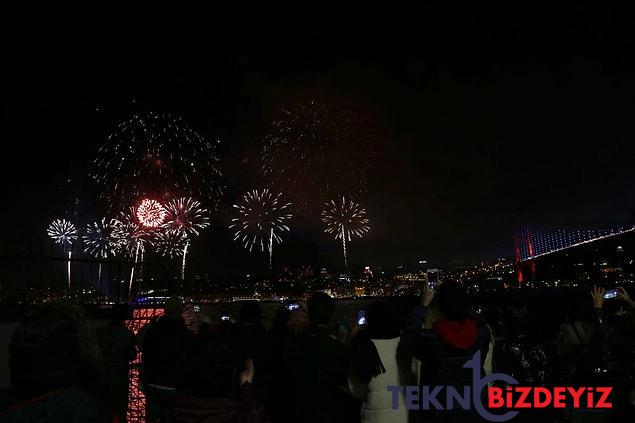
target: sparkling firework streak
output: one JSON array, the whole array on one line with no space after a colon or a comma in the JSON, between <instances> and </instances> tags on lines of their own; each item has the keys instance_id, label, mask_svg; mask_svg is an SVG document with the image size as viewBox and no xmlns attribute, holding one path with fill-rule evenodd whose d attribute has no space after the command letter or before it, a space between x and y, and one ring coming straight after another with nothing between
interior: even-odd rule
<instances>
[{"instance_id":1,"label":"sparkling firework streak","mask_svg":"<svg viewBox=\"0 0 635 423\"><path fill-rule=\"evenodd\" d=\"M166 223L163 225L168 229L179 231L186 235L186 241L182 251L181 280L185 280L186 259L191 237L199 235L199 231L208 227L210 223L207 210L201 207L200 202L188 197L183 197L170 201L166 206L167 214Z\"/></svg>"},{"instance_id":2,"label":"sparkling firework streak","mask_svg":"<svg viewBox=\"0 0 635 423\"><path fill-rule=\"evenodd\" d=\"M325 226L325 232L332 235L337 239L341 239L344 258L346 267L348 270L347 249L347 242L351 242L353 237L361 238L370 231L369 221L366 215L366 210L357 203L343 196L340 201L331 201L325 205L322 215L322 221Z\"/></svg>"},{"instance_id":3,"label":"sparkling firework streak","mask_svg":"<svg viewBox=\"0 0 635 423\"><path fill-rule=\"evenodd\" d=\"M183 231L172 229L168 229L155 233L154 244L158 253L164 256L171 257L169 258L179 257L183 255L189 240L187 234Z\"/></svg>"},{"instance_id":4,"label":"sparkling firework streak","mask_svg":"<svg viewBox=\"0 0 635 423\"><path fill-rule=\"evenodd\" d=\"M56 219L51 223L47 229L47 233L49 237L51 237L56 244L60 244L64 248L72 245L73 241L77 240L78 236L78 233L74 224L64 219Z\"/></svg>"},{"instance_id":5,"label":"sparkling firework streak","mask_svg":"<svg viewBox=\"0 0 635 423\"><path fill-rule=\"evenodd\" d=\"M207 210L201 207L200 202L188 197L183 197L170 201L166 206L166 223L163 225L168 228L181 231L188 235L199 235L199 231L210 226L210 221Z\"/></svg>"},{"instance_id":6,"label":"sparkling firework streak","mask_svg":"<svg viewBox=\"0 0 635 423\"><path fill-rule=\"evenodd\" d=\"M218 159L216 152L219 141L209 142L183 122L181 118L165 113L156 113L136 114L130 119L119 124L98 151L91 175L101 188L101 198L107 202L110 211L123 208L137 199L146 196L157 196L163 202L177 194L186 193L204 201L212 207L216 207L223 193L222 176L217 167Z\"/></svg>"},{"instance_id":7,"label":"sparkling firework streak","mask_svg":"<svg viewBox=\"0 0 635 423\"><path fill-rule=\"evenodd\" d=\"M136 209L136 217L142 225L151 228L157 228L162 225L167 214L166 210L158 201L151 199L144 199Z\"/></svg>"},{"instance_id":8,"label":"sparkling firework streak","mask_svg":"<svg viewBox=\"0 0 635 423\"><path fill-rule=\"evenodd\" d=\"M135 269L139 261L139 256L143 262L143 256L145 249L145 244L151 243L151 236L154 228L150 228L141 224L137 218L137 210L132 206L127 213L121 213L121 220L114 221L115 229L113 232L113 237L120 242L120 247L127 256L134 257L134 262L131 270L129 282L129 296L131 295Z\"/></svg>"},{"instance_id":9,"label":"sparkling firework streak","mask_svg":"<svg viewBox=\"0 0 635 423\"><path fill-rule=\"evenodd\" d=\"M121 247L121 241L117 236L113 236L116 232L116 220L112 219L107 223L105 217L99 221L87 224L83 238L85 246L84 252L92 255L98 258L105 258L116 255L117 250ZM100 296L102 291L102 262L99 260L98 269L98 276L99 290Z\"/></svg>"},{"instance_id":10,"label":"sparkling firework streak","mask_svg":"<svg viewBox=\"0 0 635 423\"><path fill-rule=\"evenodd\" d=\"M82 237L85 245L84 252L99 258L105 258L116 255L117 250L121 247L121 239L113 235L116 231L117 227L116 226L117 220L111 219L108 223L104 217L100 220L86 225L85 233Z\"/></svg>"},{"instance_id":11,"label":"sparkling firework streak","mask_svg":"<svg viewBox=\"0 0 635 423\"><path fill-rule=\"evenodd\" d=\"M245 248L252 252L254 246L259 246L261 251L268 251L270 272L272 268L272 259L273 245L282 242L280 234L289 230L287 223L292 217L290 211L291 203L282 202L282 193L275 195L268 189L249 191L243 198L241 204L233 205L238 211L239 217L232 219L232 223L229 227L235 231L234 240L242 243Z\"/></svg>"},{"instance_id":12,"label":"sparkling firework streak","mask_svg":"<svg viewBox=\"0 0 635 423\"><path fill-rule=\"evenodd\" d=\"M68 253L67 270L67 280L68 288L70 291L71 285L71 264L72 252L71 248L73 241L77 240L78 236L78 233L74 225L70 222L64 219L56 219L51 223L47 229L47 233L53 240L57 244L61 244L63 255L68 247L67 255Z\"/></svg>"},{"instance_id":13,"label":"sparkling firework streak","mask_svg":"<svg viewBox=\"0 0 635 423\"><path fill-rule=\"evenodd\" d=\"M367 178L375 155L372 148L373 138L366 128L369 126L355 119L350 111L342 110L314 101L294 105L284 108L281 119L273 123L269 134L264 138L261 153L261 173L264 179L273 186L279 187L294 201L294 205L306 210L318 208L329 199L341 194L356 195L367 191Z\"/></svg>"},{"instance_id":14,"label":"sparkling firework streak","mask_svg":"<svg viewBox=\"0 0 635 423\"><path fill-rule=\"evenodd\" d=\"M146 243L150 242L153 230L141 224L136 218L136 213L134 208L130 208L127 213L121 213L120 219L113 222L114 228L112 235L116 242L118 247L118 252L121 251L124 255L134 258L137 253L137 249L140 248L142 254Z\"/></svg>"}]
</instances>

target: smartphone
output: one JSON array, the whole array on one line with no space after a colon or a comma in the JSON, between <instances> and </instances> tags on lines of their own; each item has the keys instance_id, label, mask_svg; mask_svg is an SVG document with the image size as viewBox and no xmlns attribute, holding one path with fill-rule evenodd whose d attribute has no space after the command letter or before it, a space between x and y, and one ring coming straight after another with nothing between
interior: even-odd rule
<instances>
[{"instance_id":1,"label":"smartphone","mask_svg":"<svg viewBox=\"0 0 635 423\"><path fill-rule=\"evenodd\" d=\"M612 289L607 289L604 294L603 297L605 299L612 299L617 297L618 295L618 289L614 288Z\"/></svg>"},{"instance_id":2,"label":"smartphone","mask_svg":"<svg viewBox=\"0 0 635 423\"><path fill-rule=\"evenodd\" d=\"M360 309L358 312L357 318L357 322L359 326L362 326L366 324L366 320L365 311L364 309Z\"/></svg>"},{"instance_id":3,"label":"smartphone","mask_svg":"<svg viewBox=\"0 0 635 423\"><path fill-rule=\"evenodd\" d=\"M297 303L289 303L291 304L287 304L286 308L290 311L297 310L299 309L299 304Z\"/></svg>"}]
</instances>

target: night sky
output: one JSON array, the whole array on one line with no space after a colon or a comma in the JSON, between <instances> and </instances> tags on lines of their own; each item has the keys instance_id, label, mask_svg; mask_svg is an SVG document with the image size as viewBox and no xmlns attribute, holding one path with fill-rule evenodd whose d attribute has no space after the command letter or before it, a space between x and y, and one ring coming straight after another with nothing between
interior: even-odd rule
<instances>
[{"instance_id":1,"label":"night sky","mask_svg":"<svg viewBox=\"0 0 635 423\"><path fill-rule=\"evenodd\" d=\"M563 2L559 7L496 1L488 6L465 5L454 1L437 1L404 8L306 11L254 11L250 16L216 13L201 21L179 20L178 27L163 19L146 28L98 24L49 32L47 28L8 46L4 57L2 99L3 161L2 254L47 255L45 229L50 220L74 208L86 221L102 214L95 187L87 175L90 160L115 125L137 111L176 112L204 136L219 136L223 141L220 167L227 178L228 194L211 230L197 244L194 262L214 274L230 274L265 264L265 256L250 255L232 243L227 226L230 206L242 192L258 183L256 171L258 146L273 115L290 99L326 98L372 120L377 141L377 158L365 202L374 228L365 239L351 243L353 264L410 264L423 257L442 264L454 259L482 259L513 255L512 233L514 224L588 224L613 226L631 223L631 210L635 210L633 166L635 126L635 18L629 11L606 8L602 2ZM339 244L320 233L319 223L298 219L297 228L277 251L279 263L340 265Z\"/></svg>"}]
</instances>

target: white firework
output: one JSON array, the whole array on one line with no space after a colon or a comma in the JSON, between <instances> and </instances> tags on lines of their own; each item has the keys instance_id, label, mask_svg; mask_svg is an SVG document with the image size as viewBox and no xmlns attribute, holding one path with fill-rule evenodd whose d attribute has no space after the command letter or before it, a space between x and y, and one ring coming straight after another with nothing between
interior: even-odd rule
<instances>
[{"instance_id":1,"label":"white firework","mask_svg":"<svg viewBox=\"0 0 635 423\"><path fill-rule=\"evenodd\" d=\"M269 265L271 270L273 246L282 242L281 234L290 230L288 223L293 216L290 212L291 204L283 202L281 193L275 195L268 189L250 191L244 196L240 204L234 205L238 212L238 217L232 219L232 224L228 227L234 230L234 240L240 243L251 252L256 245L262 251L269 251Z\"/></svg>"},{"instance_id":2,"label":"white firework","mask_svg":"<svg viewBox=\"0 0 635 423\"><path fill-rule=\"evenodd\" d=\"M208 210L201 207L200 202L189 197L183 197L169 201L166 207L166 223L163 225L165 229L180 232L185 236L185 242L183 243L181 255L182 256L181 275L181 279L185 280L186 257L190 244L190 239L195 236L199 236L199 231L210 226L210 222Z\"/></svg>"},{"instance_id":3,"label":"white firework","mask_svg":"<svg viewBox=\"0 0 635 423\"><path fill-rule=\"evenodd\" d=\"M156 233L154 243L157 252L163 256L169 257L171 258L183 256L186 246L189 242L188 236L183 231L171 229L167 229Z\"/></svg>"},{"instance_id":4,"label":"white firework","mask_svg":"<svg viewBox=\"0 0 635 423\"><path fill-rule=\"evenodd\" d=\"M112 218L108 223L104 217L101 220L90 223L86 225L85 233L82 237L85 245L84 252L99 258L107 258L110 256L115 256L118 249L121 247L122 241L116 234L118 221Z\"/></svg>"},{"instance_id":5,"label":"white firework","mask_svg":"<svg viewBox=\"0 0 635 423\"><path fill-rule=\"evenodd\" d=\"M366 210L354 201L342 196L340 201L336 201L332 200L326 204L322 212L322 221L325 226L324 231L329 234L342 241L342 247L346 268L348 268L347 251L347 242L351 242L352 238L356 237L361 238L370 231L369 220L366 216Z\"/></svg>"},{"instance_id":6,"label":"white firework","mask_svg":"<svg viewBox=\"0 0 635 423\"><path fill-rule=\"evenodd\" d=\"M166 211L166 215L164 227L175 230L181 231L188 235L199 235L199 231L210 226L210 220L208 214L208 210L201 207L201 203L189 197L182 197L168 202L165 207Z\"/></svg>"},{"instance_id":7,"label":"white firework","mask_svg":"<svg viewBox=\"0 0 635 423\"><path fill-rule=\"evenodd\" d=\"M78 237L78 233L74 224L64 219L56 219L47 227L47 233L53 240L57 244L61 245L63 253L67 252L68 256L67 267L67 278L68 288L70 291L71 285L71 262L72 252L71 248L72 244Z\"/></svg>"},{"instance_id":8,"label":"white firework","mask_svg":"<svg viewBox=\"0 0 635 423\"><path fill-rule=\"evenodd\" d=\"M78 237L78 233L76 228L74 224L65 219L56 219L49 225L47 229L47 233L53 240L56 244L60 244L64 248L71 245Z\"/></svg>"}]
</instances>

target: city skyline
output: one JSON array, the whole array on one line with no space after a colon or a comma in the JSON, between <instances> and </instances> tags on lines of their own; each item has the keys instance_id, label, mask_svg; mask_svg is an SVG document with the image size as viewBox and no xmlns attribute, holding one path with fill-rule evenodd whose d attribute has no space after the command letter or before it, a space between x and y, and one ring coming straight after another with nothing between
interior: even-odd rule
<instances>
[{"instance_id":1,"label":"city skyline","mask_svg":"<svg viewBox=\"0 0 635 423\"><path fill-rule=\"evenodd\" d=\"M506 24L496 20L517 9L494 11L478 8L456 12L444 5L358 14L346 12L331 20L333 29L324 29L321 14L301 23L292 20L262 35L263 24L248 20L241 25L230 19L217 32L238 24L246 39L263 36L248 47L241 37L219 40L211 34L185 43L195 54L178 55L180 40L148 47L139 56L131 45L105 57L108 42L96 41L89 50L63 45L54 54L43 45L30 57L10 61L2 118L15 160L2 170L8 205L1 213L4 221L17 223L3 232L2 254L45 254L50 250L39 231L55 218L76 217L76 226L108 216L88 175L98 149L119 122L149 111L174 113L208 139L220 138L219 165L229 188L207 231L197 241L190 258L194 267L205 264L222 275L260 267L267 256L249 253L233 243L230 230L231 208L245 191L259 188L258 151L267 129L285 103L316 98L349 109L372 124L375 156L366 194L360 197L374 226L364 239L352 241L351 260L358 266L370 261L390 265L423 256L443 263L452 259L489 258L514 255L513 227L518 224L601 224L608 228L631 225L634 208L630 117L635 83L628 72L635 65L628 51L634 36L623 29L626 20L617 14L605 19L583 8L574 11L556 6L535 6L511 15ZM289 234L276 251L274 263L303 263L311 261L333 267L342 266L341 253L314 218L297 215ZM572 31L564 33L551 24L538 31L535 21L549 23L572 12ZM600 36L586 25L604 19L614 24ZM458 25L471 37L451 35ZM288 46L278 52L270 46ZM201 54L218 46L214 54Z\"/></svg>"}]
</instances>

